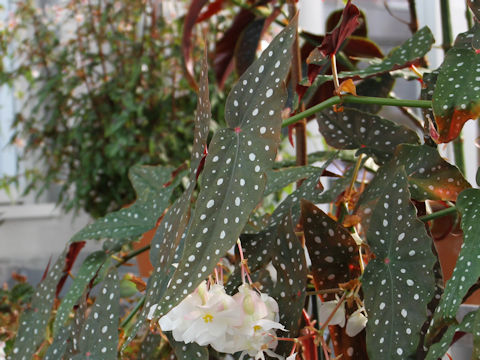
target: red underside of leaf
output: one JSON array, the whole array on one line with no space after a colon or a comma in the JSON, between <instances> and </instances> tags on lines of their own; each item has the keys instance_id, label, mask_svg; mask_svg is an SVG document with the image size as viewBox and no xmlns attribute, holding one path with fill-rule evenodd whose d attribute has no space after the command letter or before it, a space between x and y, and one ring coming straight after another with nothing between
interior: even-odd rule
<instances>
[{"instance_id":1,"label":"red underside of leaf","mask_svg":"<svg viewBox=\"0 0 480 360\"><path fill-rule=\"evenodd\" d=\"M348 360L346 359L364 360L368 360L366 348L366 343L365 330L362 331L354 337L351 337L346 334L346 327L342 328L339 326L329 326L329 330L333 345L334 349L335 357L341 355L341 359Z\"/></svg>"},{"instance_id":2,"label":"red underside of leaf","mask_svg":"<svg viewBox=\"0 0 480 360\"><path fill-rule=\"evenodd\" d=\"M469 120L478 118L480 114L480 105L476 105L473 109L468 110L454 109L451 116L436 116L435 119L438 129L438 139L434 135L433 137L437 143L447 143L453 140L458 137L465 123Z\"/></svg>"},{"instance_id":3,"label":"red underside of leaf","mask_svg":"<svg viewBox=\"0 0 480 360\"><path fill-rule=\"evenodd\" d=\"M184 65L186 77L190 85L197 91L198 89L198 85L195 79L194 74L194 62L192 58L192 51L193 47L192 40L192 31L195 24L196 23L201 10L208 0L193 0L184 19L184 23L182 39L182 53L184 60Z\"/></svg>"},{"instance_id":4,"label":"red underside of leaf","mask_svg":"<svg viewBox=\"0 0 480 360\"><path fill-rule=\"evenodd\" d=\"M351 4L351 0L349 0L344 9L342 13L342 20L339 26L330 33L325 35L325 37L322 43L318 48L319 50L323 52L325 56L330 56L336 54L344 40L352 34L355 30L359 24L358 17L361 15L358 9L355 5Z\"/></svg>"},{"instance_id":5,"label":"red underside of leaf","mask_svg":"<svg viewBox=\"0 0 480 360\"><path fill-rule=\"evenodd\" d=\"M206 157L208 154L208 150L207 145L205 145L203 154L202 159L201 159L196 172L196 179L197 181L199 176L203 170L205 163Z\"/></svg>"},{"instance_id":6,"label":"red underside of leaf","mask_svg":"<svg viewBox=\"0 0 480 360\"><path fill-rule=\"evenodd\" d=\"M223 6L224 0L215 0L214 2L210 3L207 7L207 9L200 14L197 19L196 22L197 23L204 21L208 19L219 12L222 8Z\"/></svg>"},{"instance_id":7,"label":"red underside of leaf","mask_svg":"<svg viewBox=\"0 0 480 360\"><path fill-rule=\"evenodd\" d=\"M221 39L216 43L214 65L217 82L220 88L222 88L226 79L231 71L233 70L233 60L232 62L236 44L242 32L246 27L256 16L248 10L243 9L235 18L231 27L226 31Z\"/></svg>"},{"instance_id":8,"label":"red underside of leaf","mask_svg":"<svg viewBox=\"0 0 480 360\"><path fill-rule=\"evenodd\" d=\"M70 272L78 255L83 247L84 247L86 243L84 240L79 242L75 242L70 244L68 252L66 256L65 265L63 271L63 275L59 281L57 285L56 292L55 296L58 297Z\"/></svg>"}]
</instances>

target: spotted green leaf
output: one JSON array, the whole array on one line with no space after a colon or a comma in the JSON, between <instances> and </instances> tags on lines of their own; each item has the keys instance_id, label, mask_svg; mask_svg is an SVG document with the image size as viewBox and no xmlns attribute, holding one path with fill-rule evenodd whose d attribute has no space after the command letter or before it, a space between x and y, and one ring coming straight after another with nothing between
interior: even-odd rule
<instances>
[{"instance_id":1,"label":"spotted green leaf","mask_svg":"<svg viewBox=\"0 0 480 360\"><path fill-rule=\"evenodd\" d=\"M318 167L310 166L297 166L275 170L270 170L266 172L267 178L267 182L266 187L264 192L264 196L268 195L272 193L277 192L281 190L290 184L294 182L299 180L304 179L314 174L318 173Z\"/></svg>"},{"instance_id":2,"label":"spotted green leaf","mask_svg":"<svg viewBox=\"0 0 480 360\"><path fill-rule=\"evenodd\" d=\"M474 285L480 276L480 249L479 245L480 223L478 220L480 217L480 190L476 189L467 189L460 194L457 201L457 207L462 215L461 225L463 232L463 244L454 270L451 279L447 281L444 293L439 305L435 314L434 320L438 321L441 318L448 320L454 319L461 303L469 288Z\"/></svg>"},{"instance_id":3,"label":"spotted green leaf","mask_svg":"<svg viewBox=\"0 0 480 360\"><path fill-rule=\"evenodd\" d=\"M303 200L302 203L302 221L306 244L311 262L311 269L313 274L315 285L317 289L327 289L338 288L338 284L347 282L357 278L360 274L358 246L347 229L331 218L320 209L316 207L313 203ZM335 298L333 294L322 297L327 300L334 300Z\"/></svg>"},{"instance_id":4,"label":"spotted green leaf","mask_svg":"<svg viewBox=\"0 0 480 360\"><path fill-rule=\"evenodd\" d=\"M469 7L477 19L480 20L480 1L478 0L468 0L467 3Z\"/></svg>"},{"instance_id":5,"label":"spotted green leaf","mask_svg":"<svg viewBox=\"0 0 480 360\"><path fill-rule=\"evenodd\" d=\"M228 127L217 132L209 145L209 153L206 159L201 186L191 224L185 240L185 251L162 302L158 306L156 315L161 316L190 293L212 271L220 257L224 255L236 242L252 211L261 200L266 182L265 171L271 169L280 139L281 125L281 112L285 104L286 92L283 82L287 75L290 65L291 49L297 25L295 20L276 37L262 54L240 78L227 98L225 114Z\"/></svg>"},{"instance_id":6,"label":"spotted green leaf","mask_svg":"<svg viewBox=\"0 0 480 360\"><path fill-rule=\"evenodd\" d=\"M78 300L90 281L96 276L101 266L105 263L107 256L104 251L98 251L89 255L84 261L74 279L73 283L66 294L63 298L59 307L58 307L53 327L55 334L63 326L68 318L73 306Z\"/></svg>"},{"instance_id":7,"label":"spotted green leaf","mask_svg":"<svg viewBox=\"0 0 480 360\"><path fill-rule=\"evenodd\" d=\"M70 326L64 326L59 329L56 334L52 343L48 348L43 360L61 360L65 353L68 345L67 341L72 341L69 339L70 333Z\"/></svg>"},{"instance_id":8,"label":"spotted green leaf","mask_svg":"<svg viewBox=\"0 0 480 360\"><path fill-rule=\"evenodd\" d=\"M78 241L87 239L120 238L139 236L154 227L158 219L168 205L175 184L165 187L164 186L171 178L173 168L157 166L143 166L137 165L129 169L129 177L137 195L137 200L133 205L115 212L113 212L87 226L74 235L71 241Z\"/></svg>"},{"instance_id":9,"label":"spotted green leaf","mask_svg":"<svg viewBox=\"0 0 480 360\"><path fill-rule=\"evenodd\" d=\"M446 353L451 344L453 339L456 332L460 332L473 333L475 338L475 334L479 331L480 319L480 310L476 310L478 311L471 312L466 315L465 316L460 324L453 325L448 328L442 336L441 339L430 347L425 360L437 360L443 357ZM474 346L472 359L478 359L478 348Z\"/></svg>"},{"instance_id":10,"label":"spotted green leaf","mask_svg":"<svg viewBox=\"0 0 480 360\"><path fill-rule=\"evenodd\" d=\"M369 206L369 203L376 200L382 191L382 184L389 181L399 167L404 166L409 184L409 190L413 199L420 201L427 200L441 200L456 201L458 194L465 189L471 187L457 168L447 162L441 157L436 149L427 145L422 145L400 144L395 152L393 159L379 169L375 177L362 195L359 201L360 207L365 206Z\"/></svg>"},{"instance_id":11,"label":"spotted green leaf","mask_svg":"<svg viewBox=\"0 0 480 360\"><path fill-rule=\"evenodd\" d=\"M432 33L428 27L423 27L409 39L400 46L395 48L382 60L363 69L350 71L346 71L339 73L339 79L349 78L362 79L383 73L403 68L408 66L416 60L424 56L431 48L435 41ZM323 77L327 79L332 79L332 75L322 75L319 77Z\"/></svg>"},{"instance_id":12,"label":"spotted green leaf","mask_svg":"<svg viewBox=\"0 0 480 360\"><path fill-rule=\"evenodd\" d=\"M162 339L161 335L150 331L143 341L140 348L137 358L139 360L148 360L153 359L160 358L158 353L159 349Z\"/></svg>"},{"instance_id":13,"label":"spotted green leaf","mask_svg":"<svg viewBox=\"0 0 480 360\"><path fill-rule=\"evenodd\" d=\"M202 64L196 113L195 120L194 139L190 163L188 187L167 212L157 230L151 244L150 257L154 270L147 284L145 306L140 314L139 318L126 343L133 339L138 328L145 320L151 306L159 302L173 273L174 269L171 265L174 257L179 251L179 243L184 237L190 217L192 196L197 184L198 173L207 142L211 117L208 83L208 75L207 58L205 52Z\"/></svg>"},{"instance_id":14,"label":"spotted green leaf","mask_svg":"<svg viewBox=\"0 0 480 360\"><path fill-rule=\"evenodd\" d=\"M204 150L207 145L207 140L211 115L208 84L208 72L206 52L202 64L195 121L194 138L189 173L189 185L182 195L178 198L166 214L156 233L152 242L152 246L150 252L150 260L155 267L160 266L162 269L170 264L181 237L183 235L189 219L192 196L197 183L199 167L202 161Z\"/></svg>"},{"instance_id":15,"label":"spotted green leaf","mask_svg":"<svg viewBox=\"0 0 480 360\"><path fill-rule=\"evenodd\" d=\"M365 113L358 110L345 108L343 112L336 112L330 109L321 112L317 114L317 120L320 132L324 137L327 143L331 146L338 149L359 149L359 152L365 153L369 156L373 156L378 163L383 163L390 159L397 145L403 143L410 143L419 144L419 139L415 132L401 125L398 125L377 115Z\"/></svg>"},{"instance_id":16,"label":"spotted green leaf","mask_svg":"<svg viewBox=\"0 0 480 360\"><path fill-rule=\"evenodd\" d=\"M85 315L88 307L87 304L87 295L91 288L85 289L74 307L74 317L67 325L63 326L57 331L52 343L47 350L44 360L61 360L65 358L70 359L78 353L78 337L79 337L85 321Z\"/></svg>"},{"instance_id":17,"label":"spotted green leaf","mask_svg":"<svg viewBox=\"0 0 480 360\"><path fill-rule=\"evenodd\" d=\"M280 222L257 234L242 234L241 241L249 268L252 273L257 273L262 270L271 262L277 273L276 280L271 289L265 286L261 289L276 299L279 305L280 323L290 331L286 336L296 336L298 331L301 313L304 303L307 271L303 249L295 233L291 216L289 212L284 215ZM236 288L239 284L229 283L229 289ZM238 276L235 276L234 281L239 280Z\"/></svg>"},{"instance_id":18,"label":"spotted green leaf","mask_svg":"<svg viewBox=\"0 0 480 360\"><path fill-rule=\"evenodd\" d=\"M480 114L480 59L473 48L467 49L457 48L455 47L449 50L440 69L433 95L432 103L438 134L437 142L448 142L458 137L465 122L471 119L476 119Z\"/></svg>"},{"instance_id":19,"label":"spotted green leaf","mask_svg":"<svg viewBox=\"0 0 480 360\"><path fill-rule=\"evenodd\" d=\"M433 269L435 258L431 250L431 240L425 230L425 226L416 216L416 210L411 201L405 172L400 169L388 182L383 184L382 193L375 207L371 210L372 214L366 237L368 244L376 257L367 264L362 280L365 307L368 314L367 333L367 348L370 359L404 359L414 355L417 348L421 328L427 317L427 305L433 295L435 283Z\"/></svg>"},{"instance_id":20,"label":"spotted green leaf","mask_svg":"<svg viewBox=\"0 0 480 360\"><path fill-rule=\"evenodd\" d=\"M19 327L11 355L9 359L14 360L32 359L39 346L45 339L45 331L51 312L55 298L56 288L64 269L66 256L68 247L58 258L54 265L49 269L45 278L37 287L32 299L30 307L21 315Z\"/></svg>"},{"instance_id":21,"label":"spotted green leaf","mask_svg":"<svg viewBox=\"0 0 480 360\"><path fill-rule=\"evenodd\" d=\"M276 282L272 290L264 290L277 300L279 307L279 321L288 330L287 337L294 337L298 336L302 311L304 305L306 293L306 284L308 271L306 265L305 252L295 233L295 223L293 223L290 214L287 214L277 228L276 236L274 241L268 249L272 253L272 264L276 270L277 274ZM290 346L287 351L291 350Z\"/></svg>"},{"instance_id":22,"label":"spotted green leaf","mask_svg":"<svg viewBox=\"0 0 480 360\"><path fill-rule=\"evenodd\" d=\"M328 150L326 151L320 151L308 154L308 164L312 164L319 161L323 162L329 160L339 153L338 151L334 151ZM279 170L286 167L292 167L296 165L296 160L292 159L293 160L285 160L274 163L273 168Z\"/></svg>"},{"instance_id":23,"label":"spotted green leaf","mask_svg":"<svg viewBox=\"0 0 480 360\"><path fill-rule=\"evenodd\" d=\"M329 203L335 201L340 194L344 191L351 182L354 168L352 167L345 171L344 175L334 181L330 188L324 191L319 181L324 169L329 165L329 161L315 174L306 179L301 186L289 195L275 210L269 219L268 226L275 226L281 221L287 213L291 213L293 223L296 224L299 222L301 214L301 205L300 200L305 199L313 203Z\"/></svg>"},{"instance_id":24,"label":"spotted green leaf","mask_svg":"<svg viewBox=\"0 0 480 360\"><path fill-rule=\"evenodd\" d=\"M117 359L119 312L120 308L119 299L119 281L117 272L114 266L107 274L103 284L91 309L88 317L85 323L81 334L77 339L79 343L79 353L72 360L88 359L93 360L100 359L105 360L112 359Z\"/></svg>"},{"instance_id":25,"label":"spotted green leaf","mask_svg":"<svg viewBox=\"0 0 480 360\"><path fill-rule=\"evenodd\" d=\"M175 353L177 360L209 360L209 352L207 346L201 346L195 343L191 343L187 344L183 342L178 342L173 339L171 332L167 332L166 335Z\"/></svg>"}]
</instances>

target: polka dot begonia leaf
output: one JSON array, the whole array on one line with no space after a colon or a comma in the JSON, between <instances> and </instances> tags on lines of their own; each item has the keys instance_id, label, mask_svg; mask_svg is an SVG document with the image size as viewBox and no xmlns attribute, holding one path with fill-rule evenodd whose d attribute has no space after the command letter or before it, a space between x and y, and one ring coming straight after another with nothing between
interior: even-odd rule
<instances>
[{"instance_id":1,"label":"polka dot begonia leaf","mask_svg":"<svg viewBox=\"0 0 480 360\"><path fill-rule=\"evenodd\" d=\"M159 334L153 332L149 332L141 344L137 359L140 360L144 360L159 359L159 348L162 341L162 336Z\"/></svg>"},{"instance_id":2,"label":"polka dot begonia leaf","mask_svg":"<svg viewBox=\"0 0 480 360\"><path fill-rule=\"evenodd\" d=\"M312 164L316 162L320 162L329 161L336 156L339 152L335 150L324 150L322 151L318 151L308 154L308 164ZM278 161L273 164L273 169L279 170L286 167L292 167L296 166L296 159L288 159L286 160Z\"/></svg>"},{"instance_id":3,"label":"polka dot begonia leaf","mask_svg":"<svg viewBox=\"0 0 480 360\"><path fill-rule=\"evenodd\" d=\"M264 286L261 290L275 298L279 305L280 323L290 331L286 336L296 336L299 328L299 322L304 304L307 272L304 250L295 233L290 211L277 224L257 234L241 235L241 241L250 271L255 274L265 268L270 262L276 271L276 279L271 288Z\"/></svg>"},{"instance_id":4,"label":"polka dot begonia leaf","mask_svg":"<svg viewBox=\"0 0 480 360\"><path fill-rule=\"evenodd\" d=\"M270 170L266 172L267 178L267 182L266 187L264 193L264 197L272 193L277 192L281 190L290 184L294 182L299 180L304 179L314 174L318 173L318 167L310 166L298 166L294 167L283 168L276 170Z\"/></svg>"},{"instance_id":5,"label":"polka dot begonia leaf","mask_svg":"<svg viewBox=\"0 0 480 360\"><path fill-rule=\"evenodd\" d=\"M303 200L302 203L302 221L306 243L311 263L311 269L313 274L316 290L338 288L338 284L347 282L360 276L359 259L358 247L355 241L351 236L349 231L318 208L313 203ZM326 295L322 296L325 301L336 299L334 294Z\"/></svg>"},{"instance_id":6,"label":"polka dot begonia leaf","mask_svg":"<svg viewBox=\"0 0 480 360\"><path fill-rule=\"evenodd\" d=\"M421 328L427 318L427 305L433 296L435 285L433 270L436 259L431 250L431 238L427 235L424 224L416 218L416 209L410 201L406 173L401 169L391 177L390 181L382 184L382 193L373 209L366 237L367 242L375 256L366 267L362 280L365 307L368 315L367 332L367 350L370 359L405 359L415 354L419 340ZM418 276L420 271L423 276Z\"/></svg>"},{"instance_id":7,"label":"polka dot begonia leaf","mask_svg":"<svg viewBox=\"0 0 480 360\"><path fill-rule=\"evenodd\" d=\"M119 301L119 280L116 268L112 267L108 272L101 288L92 307L79 337L77 336L79 352L72 360L92 360L103 359L101 360L117 359L118 333L120 304Z\"/></svg>"},{"instance_id":8,"label":"polka dot begonia leaf","mask_svg":"<svg viewBox=\"0 0 480 360\"><path fill-rule=\"evenodd\" d=\"M239 79L227 98L225 112L227 127L216 132L210 142L202 177L202 184L185 242L185 250L163 299L158 305L155 316L162 316L197 287L202 280L209 275L221 257L234 245L253 210L261 200L266 182L265 171L272 168L280 138L282 120L281 113L285 105L286 93L284 82L290 67L291 49L295 36L297 21L293 20L270 44L260 56Z\"/></svg>"},{"instance_id":9,"label":"polka dot begonia leaf","mask_svg":"<svg viewBox=\"0 0 480 360\"><path fill-rule=\"evenodd\" d=\"M456 201L458 194L465 189L470 188L470 184L465 179L458 169L444 160L439 154L436 149L427 145L418 145L402 144L397 147L393 158L379 169L375 177L370 183L360 198L358 206L359 209L368 208L372 208L372 202L374 203L383 190L382 184L389 182L399 167L404 167L406 172L409 185L409 190L413 199L420 201L427 200L433 200Z\"/></svg>"},{"instance_id":10,"label":"polka dot begonia leaf","mask_svg":"<svg viewBox=\"0 0 480 360\"><path fill-rule=\"evenodd\" d=\"M79 344L78 337L79 337L85 322L86 313L88 308L87 299L88 294L91 289L90 287L84 290L73 309L74 311L74 317L68 324L62 327L57 331L52 343L48 348L44 360L53 360L72 359L79 351Z\"/></svg>"},{"instance_id":11,"label":"polka dot begonia leaf","mask_svg":"<svg viewBox=\"0 0 480 360\"><path fill-rule=\"evenodd\" d=\"M444 357L452 343L456 332L472 333L474 335L474 339L480 337L480 309L466 314L460 324L449 326L439 341L430 346L430 347L425 360L437 360ZM474 345L471 359L479 359L480 354L479 353L480 348Z\"/></svg>"},{"instance_id":12,"label":"polka dot begonia leaf","mask_svg":"<svg viewBox=\"0 0 480 360\"><path fill-rule=\"evenodd\" d=\"M471 29L458 35L455 41L453 48L448 51L442 64L436 71L438 75L433 85L432 97L434 118L437 125L437 130L431 129L432 137L438 142L448 142L454 139L458 136L466 121L478 118L480 111L480 62L478 58L478 52L480 48L480 24L477 19ZM479 6L471 3L472 9L476 8Z\"/></svg>"},{"instance_id":13,"label":"polka dot begonia leaf","mask_svg":"<svg viewBox=\"0 0 480 360\"><path fill-rule=\"evenodd\" d=\"M174 257L179 249L179 245L185 234L190 217L192 196L197 184L198 173L207 142L211 117L208 83L208 75L207 58L205 53L202 62L196 113L195 118L194 138L189 173L189 184L183 194L178 198L167 212L159 226L151 243L150 260L155 270L150 277L147 284L145 305L125 344L129 343L134 338L137 331L143 324L151 306L159 302L173 273L174 269L171 265Z\"/></svg>"},{"instance_id":14,"label":"polka dot begonia leaf","mask_svg":"<svg viewBox=\"0 0 480 360\"><path fill-rule=\"evenodd\" d=\"M316 114L320 132L330 146L339 149L359 149L359 151L373 157L377 163L381 164L390 159L397 145L403 143L408 143L419 144L419 139L415 132L401 125L398 125L377 115L365 113L358 110L345 108L343 112L335 112L331 108Z\"/></svg>"},{"instance_id":15,"label":"polka dot begonia leaf","mask_svg":"<svg viewBox=\"0 0 480 360\"><path fill-rule=\"evenodd\" d=\"M57 311L53 327L54 333L55 335L68 319L73 306L78 300L91 280L97 275L100 268L105 262L107 259L107 254L103 251L98 251L89 255L84 261L75 277L71 286L63 298Z\"/></svg>"},{"instance_id":16,"label":"polka dot begonia leaf","mask_svg":"<svg viewBox=\"0 0 480 360\"><path fill-rule=\"evenodd\" d=\"M87 226L74 235L71 241L77 241L89 239L120 238L139 236L151 229L154 228L158 219L162 214L169 203L172 192L178 183L180 176L170 186L164 187L164 184L170 181L173 168L158 166L143 166L137 165L130 168L129 177L136 192L137 196L136 202L128 207L111 213Z\"/></svg>"},{"instance_id":17,"label":"polka dot begonia leaf","mask_svg":"<svg viewBox=\"0 0 480 360\"><path fill-rule=\"evenodd\" d=\"M318 173L311 176L304 181L301 186L288 196L274 211L269 220L268 226L275 226L282 220L287 213L291 213L293 223L296 224L299 222L301 214L301 205L300 200L305 199L314 203L329 203L335 201L340 194L344 191L351 181L353 174L353 167L349 168L344 174L343 176L333 181L331 187L324 191L320 183L320 178L324 169L328 166L329 162L327 162L321 169L320 167Z\"/></svg>"},{"instance_id":18,"label":"polka dot begonia leaf","mask_svg":"<svg viewBox=\"0 0 480 360\"><path fill-rule=\"evenodd\" d=\"M177 360L209 360L209 354L208 347L204 346L201 346L194 342L187 344L183 342L178 342L173 339L171 332L167 332L166 335L169 341L169 342L172 347L175 354Z\"/></svg>"},{"instance_id":19,"label":"polka dot begonia leaf","mask_svg":"<svg viewBox=\"0 0 480 360\"><path fill-rule=\"evenodd\" d=\"M52 343L48 348L43 359L46 360L62 360L66 351L68 343L72 340L68 338L70 337L71 331L70 326L64 326L57 331Z\"/></svg>"},{"instance_id":20,"label":"polka dot begonia leaf","mask_svg":"<svg viewBox=\"0 0 480 360\"><path fill-rule=\"evenodd\" d=\"M409 39L400 46L395 48L381 61L373 64L363 69L357 70L340 72L338 75L340 79L352 78L355 79L361 79L377 75L383 73L407 67L416 60L424 56L431 48L435 41L432 33L428 27L423 27ZM319 77L331 80L333 76L329 75L319 75Z\"/></svg>"},{"instance_id":21,"label":"polka dot begonia leaf","mask_svg":"<svg viewBox=\"0 0 480 360\"><path fill-rule=\"evenodd\" d=\"M188 223L193 192L196 186L199 169L207 142L211 117L208 82L208 72L206 52L202 64L199 86L199 93L195 119L194 140L189 172L189 184L187 188L168 211L158 229L152 241L152 247L150 251L150 259L154 267L160 266L162 268L169 266L174 255L175 251Z\"/></svg>"},{"instance_id":22,"label":"polka dot begonia leaf","mask_svg":"<svg viewBox=\"0 0 480 360\"><path fill-rule=\"evenodd\" d=\"M480 249L479 245L480 237L480 189L469 189L462 192L459 196L457 202L457 207L462 216L461 226L463 231L463 242L459 256L451 278L447 281L444 293L436 312L434 318L433 326L442 319L447 321L455 318L456 314L464 296L466 295L470 287L476 283L480 276Z\"/></svg>"},{"instance_id":23,"label":"polka dot begonia leaf","mask_svg":"<svg viewBox=\"0 0 480 360\"><path fill-rule=\"evenodd\" d=\"M480 20L480 0L468 0L467 3L469 7L479 22Z\"/></svg>"},{"instance_id":24,"label":"polka dot begonia leaf","mask_svg":"<svg viewBox=\"0 0 480 360\"><path fill-rule=\"evenodd\" d=\"M454 47L448 51L440 68L433 95L432 104L438 135L434 133L434 137L437 142L444 143L448 142L458 137L466 121L477 118L480 114L480 59L473 48L468 49L458 48Z\"/></svg>"},{"instance_id":25,"label":"polka dot begonia leaf","mask_svg":"<svg viewBox=\"0 0 480 360\"><path fill-rule=\"evenodd\" d=\"M23 360L32 359L39 346L45 339L46 329L50 316L55 298L57 285L63 273L68 246L63 253L58 258L54 265L48 271L45 278L38 285L32 299L31 306L21 315L19 323L19 327L11 355L8 360Z\"/></svg>"}]
</instances>

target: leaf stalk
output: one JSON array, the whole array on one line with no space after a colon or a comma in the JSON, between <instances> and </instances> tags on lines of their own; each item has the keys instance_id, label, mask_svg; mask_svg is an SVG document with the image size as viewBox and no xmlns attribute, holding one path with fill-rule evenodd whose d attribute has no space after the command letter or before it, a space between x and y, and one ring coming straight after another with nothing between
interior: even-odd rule
<instances>
[{"instance_id":1,"label":"leaf stalk","mask_svg":"<svg viewBox=\"0 0 480 360\"><path fill-rule=\"evenodd\" d=\"M282 127L286 127L325 109L337 104L346 103L369 104L373 104L387 106L401 106L408 107L431 108L432 104L430 100L411 100L387 98L376 97L360 96L346 95L344 96L334 96L304 111L294 115L288 118L283 122Z\"/></svg>"}]
</instances>

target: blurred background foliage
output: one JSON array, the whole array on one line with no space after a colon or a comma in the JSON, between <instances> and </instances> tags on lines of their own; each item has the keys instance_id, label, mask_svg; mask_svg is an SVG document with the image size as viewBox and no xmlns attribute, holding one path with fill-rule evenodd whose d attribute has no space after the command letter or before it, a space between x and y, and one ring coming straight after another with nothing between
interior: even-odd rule
<instances>
[{"instance_id":1,"label":"blurred background foliage","mask_svg":"<svg viewBox=\"0 0 480 360\"><path fill-rule=\"evenodd\" d=\"M190 155L196 94L185 78L182 63L181 35L186 9L190 2L182 0L157 2L146 0L73 0L63 4L41 6L28 0L16 2L13 11L0 29L0 58L11 58L12 68L0 70L0 84L8 84L14 88L18 104L11 143L21 149L22 168L21 175L2 180L3 185L19 184L20 176L26 180L25 193L33 191L38 195L53 187L59 194L58 202L67 210L84 210L95 218L133 202L135 196L127 176L128 169L136 163L180 166ZM202 47L209 39L214 42L222 23L227 23L232 13L227 11L214 22L204 22L204 32L197 31L192 37L192 57L200 56ZM213 91L214 118L223 119L223 92Z\"/></svg>"}]
</instances>

